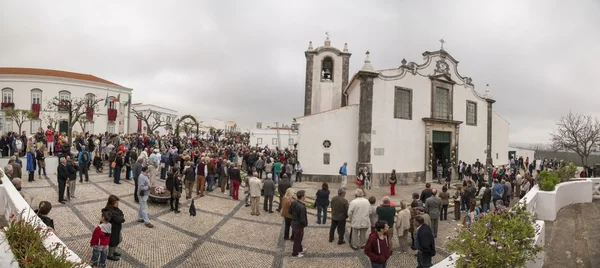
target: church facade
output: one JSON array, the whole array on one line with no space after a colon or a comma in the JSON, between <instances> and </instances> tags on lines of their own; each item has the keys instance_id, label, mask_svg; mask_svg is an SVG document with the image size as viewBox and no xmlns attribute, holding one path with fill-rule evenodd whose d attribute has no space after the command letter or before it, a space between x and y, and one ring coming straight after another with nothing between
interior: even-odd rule
<instances>
[{"instance_id":1,"label":"church facade","mask_svg":"<svg viewBox=\"0 0 600 268\"><path fill-rule=\"evenodd\" d=\"M350 78L349 73L350 54L346 44L343 50L332 47L328 37L323 46L314 49L310 43L306 55L305 115L295 119L298 127L298 158L304 169L303 177L309 180L337 182L341 179L338 174L339 168L344 162L348 163L348 175L355 175L359 167L367 167L372 174L375 184L387 184L387 179L393 168L397 172L399 179L406 182L429 181L433 180L436 160L455 167L460 160L471 164L477 161L490 165L499 165L508 163L508 131L509 123L494 111L495 100L491 98L488 87L483 94L477 91L470 77L461 76L458 71L458 61L442 48L437 51L423 53L423 62L419 63L402 60L397 68L374 70L367 51L364 66Z\"/></svg>"}]
</instances>

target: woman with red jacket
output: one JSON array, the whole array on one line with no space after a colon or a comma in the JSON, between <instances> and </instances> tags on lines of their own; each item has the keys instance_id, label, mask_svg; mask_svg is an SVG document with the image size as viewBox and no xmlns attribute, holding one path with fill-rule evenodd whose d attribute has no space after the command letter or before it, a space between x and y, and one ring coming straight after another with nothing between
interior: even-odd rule
<instances>
[{"instance_id":1,"label":"woman with red jacket","mask_svg":"<svg viewBox=\"0 0 600 268\"><path fill-rule=\"evenodd\" d=\"M369 258L371 262L373 268L385 268L388 260L391 255L390 241L388 235L389 226L385 220L381 220L375 223L375 228L369 236L364 248L364 252Z\"/></svg>"}]
</instances>

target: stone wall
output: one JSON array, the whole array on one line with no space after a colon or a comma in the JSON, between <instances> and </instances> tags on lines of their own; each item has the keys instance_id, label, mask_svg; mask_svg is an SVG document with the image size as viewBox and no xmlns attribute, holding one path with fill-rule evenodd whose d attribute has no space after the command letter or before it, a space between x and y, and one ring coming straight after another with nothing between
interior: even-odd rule
<instances>
[{"instance_id":1,"label":"stone wall","mask_svg":"<svg viewBox=\"0 0 600 268\"><path fill-rule=\"evenodd\" d=\"M425 171L420 171L416 172L397 173L398 185L421 183L425 183ZM329 175L307 174L302 174L302 180L305 181L318 182L337 183L341 183L341 175ZM389 186L388 179L390 177L390 173L372 173L372 180L373 186ZM348 185L355 183L356 177L355 175L348 175Z\"/></svg>"},{"instance_id":2,"label":"stone wall","mask_svg":"<svg viewBox=\"0 0 600 268\"><path fill-rule=\"evenodd\" d=\"M426 179L426 175L425 171L419 171L417 172L407 172L401 173L397 172L396 174L398 182L398 185L402 185L420 183L424 183ZM392 173L376 173L372 175L373 179L374 185L385 186L389 186L388 180L391 174Z\"/></svg>"}]
</instances>

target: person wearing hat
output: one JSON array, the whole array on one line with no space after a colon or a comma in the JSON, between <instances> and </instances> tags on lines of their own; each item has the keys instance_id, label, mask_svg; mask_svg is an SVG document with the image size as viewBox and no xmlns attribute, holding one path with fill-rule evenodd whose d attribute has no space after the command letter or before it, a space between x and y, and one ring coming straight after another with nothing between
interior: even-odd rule
<instances>
[{"instance_id":1,"label":"person wearing hat","mask_svg":"<svg viewBox=\"0 0 600 268\"><path fill-rule=\"evenodd\" d=\"M344 237L346 229L346 219L348 218L348 214L349 202L345 197L346 191L342 188L337 190L338 196L333 197L330 203L331 209L331 224L329 236L329 242L334 242L334 237L336 228L339 237L338 244L339 245L345 244Z\"/></svg>"}]
</instances>

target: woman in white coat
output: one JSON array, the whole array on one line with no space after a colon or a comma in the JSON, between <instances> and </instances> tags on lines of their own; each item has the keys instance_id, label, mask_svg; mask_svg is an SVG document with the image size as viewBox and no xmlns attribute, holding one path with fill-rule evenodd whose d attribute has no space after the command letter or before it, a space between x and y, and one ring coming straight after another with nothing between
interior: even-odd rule
<instances>
[{"instance_id":1,"label":"woman in white coat","mask_svg":"<svg viewBox=\"0 0 600 268\"><path fill-rule=\"evenodd\" d=\"M356 251L359 247L364 248L366 241L366 236L367 232L371 226L370 215L370 203L364 196L363 189L355 189L355 199L350 202L348 211L348 215L351 222L351 247Z\"/></svg>"}]
</instances>

